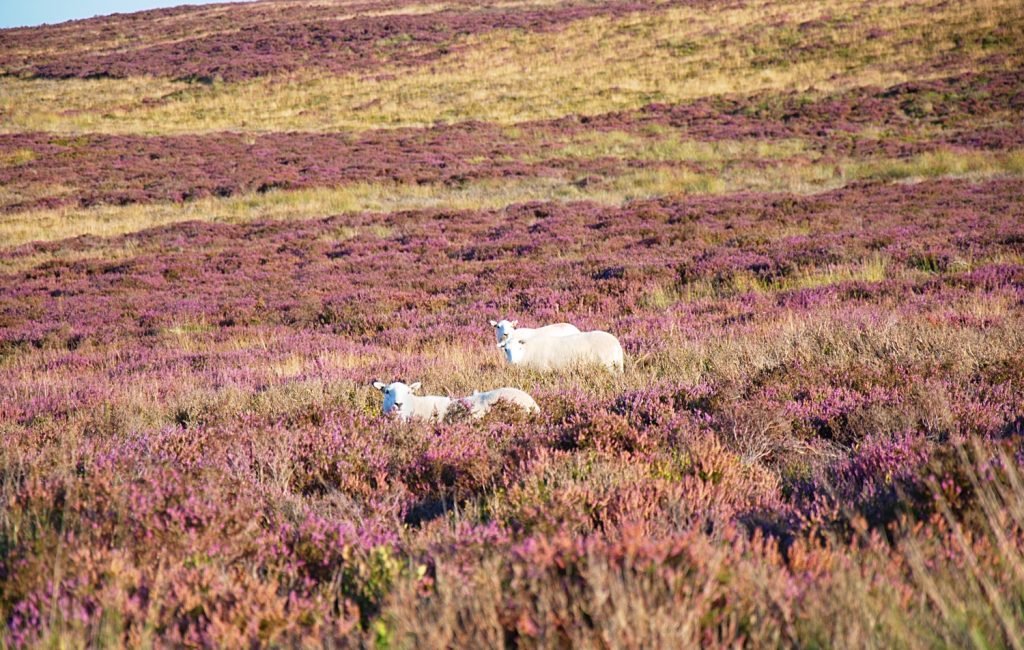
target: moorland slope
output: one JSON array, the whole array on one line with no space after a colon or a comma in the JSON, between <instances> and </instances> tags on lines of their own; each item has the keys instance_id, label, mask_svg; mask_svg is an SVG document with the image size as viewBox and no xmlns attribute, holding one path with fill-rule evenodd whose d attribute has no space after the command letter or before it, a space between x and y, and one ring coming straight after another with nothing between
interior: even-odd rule
<instances>
[{"instance_id":1,"label":"moorland slope","mask_svg":"<svg viewBox=\"0 0 1024 650\"><path fill-rule=\"evenodd\" d=\"M0 616L0 645L376 645L380 647L1021 646L1024 581L1024 4L1009 0L717 0L592 2L575 0L270 0L158 10L0 32ZM628 356L625 373L538 373L505 364L487 320L508 316L529 324L562 321L618 334ZM506 384L529 390L543 410L536 418L501 409L478 421L455 417L437 425L384 419L373 379L422 381L426 392L458 396Z\"/></svg>"}]
</instances>

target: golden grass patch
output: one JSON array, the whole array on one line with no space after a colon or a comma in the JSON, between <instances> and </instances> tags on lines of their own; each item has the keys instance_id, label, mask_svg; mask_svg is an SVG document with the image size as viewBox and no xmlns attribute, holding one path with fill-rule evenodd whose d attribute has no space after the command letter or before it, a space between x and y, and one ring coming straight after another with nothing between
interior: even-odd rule
<instances>
[{"instance_id":1,"label":"golden grass patch","mask_svg":"<svg viewBox=\"0 0 1024 650\"><path fill-rule=\"evenodd\" d=\"M1024 58L1012 41L1024 39L1024 6L1014 0L973 0L961 3L883 1L869 4L848 0L769 2L762 0L715 10L673 7L613 18L599 17L576 21L559 31L530 33L508 29L465 38L453 52L428 66L385 68L373 74L336 76L313 72L230 84L190 85L154 79L70 81L6 80L0 82L0 109L8 118L0 129L137 133L361 129L420 125L476 119L508 124L536 119L634 109L652 102L677 102L715 95L815 89L824 92L866 85L884 86L941 73L925 66L943 57L963 69L994 55L1004 55L1004 66L1020 65ZM1009 34L1007 39L986 39L992 33Z\"/></svg>"},{"instance_id":2,"label":"golden grass patch","mask_svg":"<svg viewBox=\"0 0 1024 650\"><path fill-rule=\"evenodd\" d=\"M37 156L36 152L32 149L22 148L0 155L0 166L18 166L34 160Z\"/></svg>"},{"instance_id":3,"label":"golden grass patch","mask_svg":"<svg viewBox=\"0 0 1024 650\"><path fill-rule=\"evenodd\" d=\"M567 179L546 177L506 180L486 180L458 186L381 183L362 183L333 188L319 188L246 194L225 198L208 198L182 203L158 203L29 210L0 216L0 246L13 246L33 241L50 241L83 235L112 236L168 224L191 220L236 223L265 219L305 219L350 212L373 211L386 212L415 209L493 209L519 202L589 200L615 205L637 198L698 190L713 179L685 170L643 170L616 178L604 186L584 186ZM341 240L360 234L352 229L341 229L332 235ZM0 264L10 270L21 265L9 260ZM371 234L387 233L385 229L365 231Z\"/></svg>"},{"instance_id":4,"label":"golden grass patch","mask_svg":"<svg viewBox=\"0 0 1024 650\"><path fill-rule=\"evenodd\" d=\"M0 184L0 208L7 208L21 204L31 203L41 196L58 198L72 196L77 192L77 188L61 184L25 183L27 184L9 185Z\"/></svg>"},{"instance_id":5,"label":"golden grass patch","mask_svg":"<svg viewBox=\"0 0 1024 650\"><path fill-rule=\"evenodd\" d=\"M1024 150L1005 152L969 152L937 151L906 159L842 162L835 164L793 164L786 162L763 168L737 166L706 174L674 166L645 168L585 184L564 178L544 177L477 181L460 186L377 183L362 183L339 187L254 193L225 198L209 198L183 203L161 203L30 210L0 216L0 242L11 247L31 241L51 241L82 235L112 236L187 220L239 223L262 219L306 219L351 212L372 211L387 212L412 209L497 209L519 202L589 200L608 205L619 205L632 200L661 196L721 194L743 191L783 192L805 194L837 188L852 180L909 181L937 178L983 178L1024 175ZM0 262L0 270L12 271L23 267L29 258ZM361 234L351 229L341 229L330 236L343 240ZM365 232L386 237L387 229Z\"/></svg>"},{"instance_id":6,"label":"golden grass patch","mask_svg":"<svg viewBox=\"0 0 1024 650\"><path fill-rule=\"evenodd\" d=\"M189 89L188 83L145 77L125 79L61 80L41 79L23 80L11 78L0 78L0 113L4 118L0 124L0 132L47 131L73 133L86 132L107 132L116 116L134 110L144 110L148 103ZM161 131L158 127L151 127L152 133Z\"/></svg>"},{"instance_id":7,"label":"golden grass patch","mask_svg":"<svg viewBox=\"0 0 1024 650\"><path fill-rule=\"evenodd\" d=\"M879 255L873 255L854 264L835 265L822 268L801 270L781 278L769 280L762 279L751 273L737 273L732 280L732 289L740 293L754 292L761 293L772 293L783 291L810 289L854 281L873 283L881 282L886 279L889 264L887 259Z\"/></svg>"},{"instance_id":8,"label":"golden grass patch","mask_svg":"<svg viewBox=\"0 0 1024 650\"><path fill-rule=\"evenodd\" d=\"M755 159L781 160L806 152L807 146L804 141L794 138L770 140L734 140L702 141L682 138L680 134L661 127L651 127L645 136L622 131L599 131L585 132L569 138L559 147L535 157L539 160L558 158L591 159L607 157L622 159L636 159L661 162L691 162L717 165L722 163Z\"/></svg>"},{"instance_id":9,"label":"golden grass patch","mask_svg":"<svg viewBox=\"0 0 1024 650\"><path fill-rule=\"evenodd\" d=\"M855 179L890 180L910 180L922 178L949 177L982 177L1003 174L1017 175L1024 174L1024 151L1018 150L995 154L983 151L962 151L940 150L926 153L907 159L857 162L849 165L848 176Z\"/></svg>"}]
</instances>

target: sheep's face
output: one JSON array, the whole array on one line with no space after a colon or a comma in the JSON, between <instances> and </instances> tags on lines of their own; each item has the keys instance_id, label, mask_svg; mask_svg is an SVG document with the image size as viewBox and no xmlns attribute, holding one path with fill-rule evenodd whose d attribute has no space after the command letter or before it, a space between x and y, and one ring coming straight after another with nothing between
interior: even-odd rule
<instances>
[{"instance_id":1,"label":"sheep's face","mask_svg":"<svg viewBox=\"0 0 1024 650\"><path fill-rule=\"evenodd\" d=\"M397 414L403 415L411 411L410 399L421 386L419 382L408 385L402 382L393 382L386 385L382 382L376 380L372 385L383 393L384 398L383 403L383 413L387 415Z\"/></svg>"},{"instance_id":2,"label":"sheep's face","mask_svg":"<svg viewBox=\"0 0 1024 650\"><path fill-rule=\"evenodd\" d=\"M497 321L491 320L490 323L493 328L494 326L497 341L500 343L513 334L518 323L516 320L505 320Z\"/></svg>"},{"instance_id":3,"label":"sheep's face","mask_svg":"<svg viewBox=\"0 0 1024 650\"><path fill-rule=\"evenodd\" d=\"M507 337L497 346L503 350L509 363L516 364L521 362L525 353L525 341L514 337Z\"/></svg>"}]
</instances>

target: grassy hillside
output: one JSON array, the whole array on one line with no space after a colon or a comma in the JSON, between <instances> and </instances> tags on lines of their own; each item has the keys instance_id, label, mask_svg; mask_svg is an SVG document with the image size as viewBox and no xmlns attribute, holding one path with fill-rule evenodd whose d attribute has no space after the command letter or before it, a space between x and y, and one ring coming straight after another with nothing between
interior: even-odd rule
<instances>
[{"instance_id":1,"label":"grassy hillside","mask_svg":"<svg viewBox=\"0 0 1024 650\"><path fill-rule=\"evenodd\" d=\"M0 32L0 569L0 646L694 647L1021 647L1024 634L1024 5L1008 1L522 1L270 1L159 10ZM505 316L529 325L564 321L617 334L628 356L622 376L590 368L548 374L505 364L487 320ZM502 408L484 418L405 423L383 416L373 379L423 382L424 393L460 396L506 384L528 390L542 407L537 417Z\"/></svg>"}]
</instances>

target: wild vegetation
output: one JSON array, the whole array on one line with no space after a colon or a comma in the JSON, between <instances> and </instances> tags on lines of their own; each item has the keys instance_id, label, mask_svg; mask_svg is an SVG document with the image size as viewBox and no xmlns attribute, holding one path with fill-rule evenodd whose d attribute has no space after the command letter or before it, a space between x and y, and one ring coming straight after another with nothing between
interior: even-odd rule
<instances>
[{"instance_id":1,"label":"wild vegetation","mask_svg":"<svg viewBox=\"0 0 1024 650\"><path fill-rule=\"evenodd\" d=\"M1021 5L999 0L830 2L273 2L150 11L0 33L0 520L0 646L686 647L690 646L1021 647L1024 639L1024 101ZM525 326L561 322L613 332L626 350L625 371L540 372L506 364L488 320L509 317ZM421 382L426 394L461 396L505 385L527 389L541 413L498 407L479 420L457 410L436 424L383 417L375 380Z\"/></svg>"}]
</instances>

